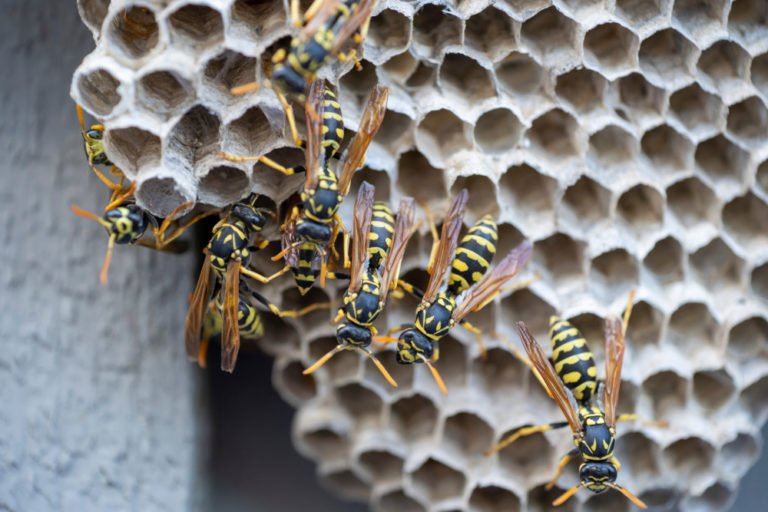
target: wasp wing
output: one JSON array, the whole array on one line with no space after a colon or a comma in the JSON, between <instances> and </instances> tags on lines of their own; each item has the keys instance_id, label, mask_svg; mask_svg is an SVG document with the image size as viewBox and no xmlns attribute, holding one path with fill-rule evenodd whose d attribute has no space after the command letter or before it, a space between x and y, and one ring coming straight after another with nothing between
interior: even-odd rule
<instances>
[{"instance_id":1,"label":"wasp wing","mask_svg":"<svg viewBox=\"0 0 768 512\"><path fill-rule=\"evenodd\" d=\"M499 289L518 273L529 259L533 248L531 241L525 240L511 251L490 273L486 275L469 290L459 306L454 311L452 317L456 323L461 322L465 316L471 312L481 308L497 294Z\"/></svg>"},{"instance_id":2,"label":"wasp wing","mask_svg":"<svg viewBox=\"0 0 768 512\"><path fill-rule=\"evenodd\" d=\"M325 107L324 102L325 80L315 80L311 85L305 106L306 128L306 145L305 152L306 164L304 190L314 190L317 185L320 167L325 164L324 158L323 137L323 124Z\"/></svg>"},{"instance_id":3,"label":"wasp wing","mask_svg":"<svg viewBox=\"0 0 768 512\"><path fill-rule=\"evenodd\" d=\"M539 345L530 333L526 325L522 322L518 322L517 327L525 350L529 358L538 372L545 382L550 395L554 398L567 420L574 436L582 431L580 423L578 413L572 403L565 387Z\"/></svg>"},{"instance_id":4,"label":"wasp wing","mask_svg":"<svg viewBox=\"0 0 768 512\"><path fill-rule=\"evenodd\" d=\"M618 397L620 388L623 359L625 348L625 337L622 322L620 319L613 317L608 317L605 323L605 335L606 339L605 358L606 371L605 376L606 380L604 388L604 402L606 421L609 427L615 427L616 419Z\"/></svg>"},{"instance_id":5,"label":"wasp wing","mask_svg":"<svg viewBox=\"0 0 768 512\"><path fill-rule=\"evenodd\" d=\"M239 306L239 276L240 262L236 260L230 260L227 267L222 314L221 357L221 369L231 373L235 365L239 349L240 341L238 320Z\"/></svg>"},{"instance_id":6,"label":"wasp wing","mask_svg":"<svg viewBox=\"0 0 768 512\"><path fill-rule=\"evenodd\" d=\"M376 6L378 0L361 0L358 5L336 32L334 36L334 42L330 51L331 55L335 55L340 50L343 45L360 27L371 15Z\"/></svg>"},{"instance_id":7,"label":"wasp wing","mask_svg":"<svg viewBox=\"0 0 768 512\"><path fill-rule=\"evenodd\" d=\"M351 274L348 289L348 293L353 293L359 290L366 268L368 240L372 218L375 188L369 183L364 181L359 188L354 208L353 242L352 251Z\"/></svg>"},{"instance_id":8,"label":"wasp wing","mask_svg":"<svg viewBox=\"0 0 768 512\"><path fill-rule=\"evenodd\" d=\"M432 272L422 300L425 303L431 303L437 295L445 276L449 269L457 247L465 209L468 198L468 193L466 189L462 189L454 199L450 206L442 227L439 241L434 260L431 264Z\"/></svg>"},{"instance_id":9,"label":"wasp wing","mask_svg":"<svg viewBox=\"0 0 768 512\"><path fill-rule=\"evenodd\" d=\"M351 142L340 174L338 187L340 195L345 196L348 192L354 172L364 164L366 152L373 138L381 126L386 110L387 100L391 90L385 86L377 85L371 94L362 116L357 133Z\"/></svg>"},{"instance_id":10,"label":"wasp wing","mask_svg":"<svg viewBox=\"0 0 768 512\"><path fill-rule=\"evenodd\" d=\"M207 251L204 251L204 262L194 291L190 299L190 305L185 322L185 345L188 358L191 362L197 360L201 341L201 331L206 307L210 299L212 289L211 284L211 262Z\"/></svg>"},{"instance_id":11,"label":"wasp wing","mask_svg":"<svg viewBox=\"0 0 768 512\"><path fill-rule=\"evenodd\" d=\"M415 202L413 198L403 198L400 203L391 246L388 252L381 275L380 284L380 298L382 302L386 301L387 296L390 290L396 287L401 264L407 243L414 231L415 209Z\"/></svg>"},{"instance_id":12,"label":"wasp wing","mask_svg":"<svg viewBox=\"0 0 768 512\"><path fill-rule=\"evenodd\" d=\"M300 41L305 42L313 38L317 32L319 30L325 25L330 18L338 12L338 8L341 3L341 0L325 0L317 10L317 11L302 29L299 33L298 37Z\"/></svg>"}]
</instances>

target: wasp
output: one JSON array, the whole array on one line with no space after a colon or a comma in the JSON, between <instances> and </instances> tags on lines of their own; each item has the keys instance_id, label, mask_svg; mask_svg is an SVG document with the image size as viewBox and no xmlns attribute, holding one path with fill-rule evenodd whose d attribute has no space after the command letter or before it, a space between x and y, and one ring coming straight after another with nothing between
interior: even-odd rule
<instances>
[{"instance_id":1,"label":"wasp","mask_svg":"<svg viewBox=\"0 0 768 512\"><path fill-rule=\"evenodd\" d=\"M605 380L603 400L604 410L593 404L598 386L594 359L583 337L572 325L555 317L551 319L551 336L553 348L554 368L523 322L519 322L517 326L524 348L536 370L545 383L545 388L561 409L567 421L522 428L502 442L486 452L488 455L503 448L521 437L536 433L570 426L576 447L562 458L558 466L556 475L547 486L547 490L553 487L567 464L573 457L580 455L583 461L579 469L579 484L567 491L553 502L554 507L566 501L582 487L599 494L609 488L616 489L642 509L647 507L643 502L627 490L615 483L621 465L614 455L616 422L639 419L636 414L617 415L617 403L621 379L621 371L626 343L625 334L632 308L633 296L632 292L623 319L608 317L605 322ZM666 426L666 422L645 422L650 425ZM570 399L566 387L570 389L576 405Z\"/></svg>"},{"instance_id":2,"label":"wasp","mask_svg":"<svg viewBox=\"0 0 768 512\"><path fill-rule=\"evenodd\" d=\"M310 85L315 79L317 71L334 56L343 62L353 58L359 69L363 69L355 58L355 50L351 50L348 54L340 53L342 46L352 37L357 44L361 43L367 35L371 15L378 0L315 0L306 12L302 21L299 15L299 0L291 0L291 10L294 26L304 26L297 36L292 39L288 48L281 48L273 55L269 72L271 80L266 81L264 85L273 89L276 93L286 113L294 141L297 145L301 145L294 119L293 110L286 97L305 103ZM233 94L242 94L259 88L257 81L231 89Z\"/></svg>"},{"instance_id":3,"label":"wasp","mask_svg":"<svg viewBox=\"0 0 768 512\"><path fill-rule=\"evenodd\" d=\"M336 334L338 345L302 373L309 374L313 372L341 350L359 350L369 357L389 383L396 387L396 383L368 347L377 333L373 323L383 309L390 290L397 288L398 276L406 245L414 230L415 203L410 197L401 201L396 224L389 208L383 203L374 204L374 187L364 181L358 191L354 211L354 233L352 249L352 271L348 287L337 315L333 323L338 324Z\"/></svg>"},{"instance_id":4,"label":"wasp","mask_svg":"<svg viewBox=\"0 0 768 512\"><path fill-rule=\"evenodd\" d=\"M120 193L117 198L107 205L103 218L84 210L76 205L71 205L71 209L76 214L94 220L103 226L109 234L108 247L100 274L100 280L102 284L107 284L108 269L115 244L139 245L153 249L171 252L180 252L179 248L172 244L184 231L199 220L218 212L214 210L200 213L184 223L176 225L170 234L166 234L171 223L181 211L193 206L193 203L186 203L179 206L167 217L161 223L158 218L124 197L132 195L135 186L133 183L127 190ZM150 225L154 235L154 241L145 240L143 236Z\"/></svg>"},{"instance_id":5,"label":"wasp","mask_svg":"<svg viewBox=\"0 0 768 512\"><path fill-rule=\"evenodd\" d=\"M118 204L128 197L132 192L125 194L126 190L123 187L125 176L110 160L105 152L103 140L104 134L104 126L101 124L94 124L86 131L84 120L83 111L81 105L76 105L77 113L83 139L85 152L88 159L89 166L99 178L104 183L114 192L110 200L110 204ZM95 167L96 165L105 165L110 166L110 173L120 178L116 184Z\"/></svg>"}]
</instances>

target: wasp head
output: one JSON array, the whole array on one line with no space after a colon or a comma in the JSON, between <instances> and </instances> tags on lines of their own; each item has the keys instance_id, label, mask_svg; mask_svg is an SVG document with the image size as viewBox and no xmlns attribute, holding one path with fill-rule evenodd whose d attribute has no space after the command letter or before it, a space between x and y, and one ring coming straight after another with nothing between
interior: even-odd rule
<instances>
[{"instance_id":1,"label":"wasp head","mask_svg":"<svg viewBox=\"0 0 768 512\"><path fill-rule=\"evenodd\" d=\"M414 328L409 328L402 332L399 337L397 356L398 363L405 364L423 362L421 356L428 360L433 356L433 346L429 339L422 333Z\"/></svg>"},{"instance_id":2,"label":"wasp head","mask_svg":"<svg viewBox=\"0 0 768 512\"><path fill-rule=\"evenodd\" d=\"M135 204L122 204L105 212L104 218L109 225L108 230L110 234L115 236L115 244L131 244L136 242L145 232L150 221L147 213Z\"/></svg>"},{"instance_id":3,"label":"wasp head","mask_svg":"<svg viewBox=\"0 0 768 512\"><path fill-rule=\"evenodd\" d=\"M617 477L617 470L614 464L609 461L602 461L600 462L591 462L583 463L580 467L580 480L590 491L597 493L601 493L613 485Z\"/></svg>"}]
</instances>

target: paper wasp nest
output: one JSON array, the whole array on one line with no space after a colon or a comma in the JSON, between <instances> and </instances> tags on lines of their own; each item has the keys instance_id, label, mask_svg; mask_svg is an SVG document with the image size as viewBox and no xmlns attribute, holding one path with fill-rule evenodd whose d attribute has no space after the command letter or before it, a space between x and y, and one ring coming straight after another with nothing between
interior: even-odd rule
<instances>
[{"instance_id":1,"label":"paper wasp nest","mask_svg":"<svg viewBox=\"0 0 768 512\"><path fill-rule=\"evenodd\" d=\"M539 270L543 277L528 289L508 293L470 320L488 332L495 327L519 344L512 323L523 319L546 347L548 315L555 313L572 320L590 341L602 375L602 317L620 312L631 287L640 290L629 330L619 410L672 422L667 429L620 423L616 452L623 465L618 481L657 510L723 510L760 450L759 430L768 413L768 107L768 13L763 0L528 0L436 2L380 1L364 46L361 72L336 64L323 70L337 84L347 127L354 130L367 94L378 81L392 88L386 120L352 189L364 178L376 186L378 199L415 195L441 213L455 190L469 188L468 223L489 212L500 219L500 252L527 237L535 242L534 257L523 278ZM424 367L397 366L391 349L380 356L400 386L394 390L357 353L343 352L310 378L300 372L336 343L324 311L297 322L269 322L263 346L275 355L274 382L284 397L298 408L293 433L298 450L317 462L320 477L339 493L383 511L542 510L577 478L577 464L570 463L555 490L544 491L561 455L572 447L569 433L558 430L525 438L487 459L481 453L520 425L562 420L560 412L520 362L487 333L488 358L481 359L474 337L458 328L442 344L438 367L451 393L443 398ZM113 161L138 183L137 202L162 216L189 199L223 207L254 189L281 201L297 189L300 180L287 180L261 165L230 164L214 155L219 150L238 155L268 154L286 164L301 162L302 154L285 138L282 112L271 90L235 97L229 88L262 78L262 65L291 32L286 6L279 0L114 1L78 0L80 12L98 44L75 72L71 95L106 125L106 148ZM628 510L630 503L615 491L596 496L583 490L561 510ZM337 296L317 289L300 300L289 278L264 290L288 309ZM417 235L404 263L405 278L423 284L430 237ZM415 300L389 301L381 327L412 320ZM255 262L268 268L266 255Z\"/></svg>"}]
</instances>

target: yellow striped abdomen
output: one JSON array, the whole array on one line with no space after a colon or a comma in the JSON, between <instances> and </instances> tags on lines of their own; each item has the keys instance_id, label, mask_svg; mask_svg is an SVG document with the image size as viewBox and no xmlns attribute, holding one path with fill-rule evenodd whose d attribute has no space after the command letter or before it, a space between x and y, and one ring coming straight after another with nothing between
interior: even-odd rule
<instances>
[{"instance_id":1,"label":"yellow striped abdomen","mask_svg":"<svg viewBox=\"0 0 768 512\"><path fill-rule=\"evenodd\" d=\"M394 216L387 204L378 201L373 204L372 220L368 238L368 270L372 272L376 271L381 264L382 260L386 258L391 245L394 231Z\"/></svg>"},{"instance_id":2,"label":"yellow striped abdomen","mask_svg":"<svg viewBox=\"0 0 768 512\"><path fill-rule=\"evenodd\" d=\"M461 241L453 260L448 289L449 294L457 295L467 289L479 280L486 272L496 251L496 246L498 235L496 224L490 216L486 215L475 224L467 233Z\"/></svg>"},{"instance_id":3,"label":"yellow striped abdomen","mask_svg":"<svg viewBox=\"0 0 768 512\"><path fill-rule=\"evenodd\" d=\"M594 359L585 339L578 330L568 321L552 316L550 320L550 336L552 344L553 353L552 357L555 369L565 386L569 388L577 401L581 404L586 403L596 391L597 387L596 370Z\"/></svg>"}]
</instances>

